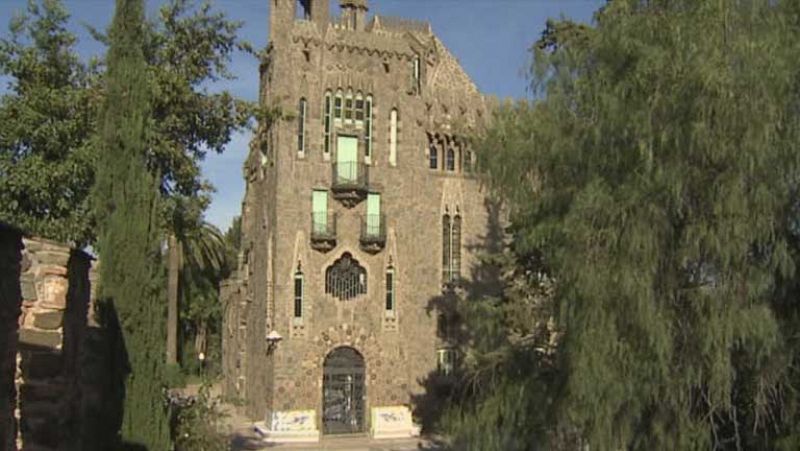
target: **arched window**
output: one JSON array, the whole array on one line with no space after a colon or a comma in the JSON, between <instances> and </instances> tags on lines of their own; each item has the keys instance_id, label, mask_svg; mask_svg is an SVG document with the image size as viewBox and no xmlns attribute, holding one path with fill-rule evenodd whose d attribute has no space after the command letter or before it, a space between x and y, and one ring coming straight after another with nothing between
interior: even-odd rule
<instances>
[{"instance_id":1,"label":"arched window","mask_svg":"<svg viewBox=\"0 0 800 451\"><path fill-rule=\"evenodd\" d=\"M304 283L303 274L298 267L298 269L294 276L294 318L298 319L303 317L303 309Z\"/></svg>"},{"instance_id":2,"label":"arched window","mask_svg":"<svg viewBox=\"0 0 800 451\"><path fill-rule=\"evenodd\" d=\"M334 296L342 300L348 300L367 293L367 274L365 269L354 259L350 253L345 253L330 266L326 270L325 292Z\"/></svg>"},{"instance_id":3,"label":"arched window","mask_svg":"<svg viewBox=\"0 0 800 451\"><path fill-rule=\"evenodd\" d=\"M455 153L454 149L450 146L448 146L446 152L446 162L445 160L447 172L448 171L455 171Z\"/></svg>"},{"instance_id":4,"label":"arched window","mask_svg":"<svg viewBox=\"0 0 800 451\"><path fill-rule=\"evenodd\" d=\"M331 91L326 91L323 109L324 142L323 150L325 154L329 154L331 145L331 118L332 106Z\"/></svg>"},{"instance_id":5,"label":"arched window","mask_svg":"<svg viewBox=\"0 0 800 451\"><path fill-rule=\"evenodd\" d=\"M398 112L397 108L393 108L390 113L390 138L389 161L390 165L396 165L397 140L398 136Z\"/></svg>"},{"instance_id":6,"label":"arched window","mask_svg":"<svg viewBox=\"0 0 800 451\"><path fill-rule=\"evenodd\" d=\"M342 90L338 89L334 101L334 120L341 120L342 118L343 97Z\"/></svg>"},{"instance_id":7,"label":"arched window","mask_svg":"<svg viewBox=\"0 0 800 451\"><path fill-rule=\"evenodd\" d=\"M366 96L365 111L365 157L371 157L372 153L372 104L373 100L371 95Z\"/></svg>"},{"instance_id":8,"label":"arched window","mask_svg":"<svg viewBox=\"0 0 800 451\"><path fill-rule=\"evenodd\" d=\"M449 215L445 213L442 220L442 279L445 284L449 283L451 277L450 274L451 248L451 219Z\"/></svg>"},{"instance_id":9,"label":"arched window","mask_svg":"<svg viewBox=\"0 0 800 451\"><path fill-rule=\"evenodd\" d=\"M434 142L429 142L429 169L438 169L438 149Z\"/></svg>"},{"instance_id":10,"label":"arched window","mask_svg":"<svg viewBox=\"0 0 800 451\"><path fill-rule=\"evenodd\" d=\"M388 312L394 312L395 308L395 272L394 267L390 265L387 269L386 274L386 289L385 310Z\"/></svg>"},{"instance_id":11,"label":"arched window","mask_svg":"<svg viewBox=\"0 0 800 451\"><path fill-rule=\"evenodd\" d=\"M305 153L305 127L307 111L307 102L305 98L301 98L299 102L298 109L298 153Z\"/></svg>"}]
</instances>

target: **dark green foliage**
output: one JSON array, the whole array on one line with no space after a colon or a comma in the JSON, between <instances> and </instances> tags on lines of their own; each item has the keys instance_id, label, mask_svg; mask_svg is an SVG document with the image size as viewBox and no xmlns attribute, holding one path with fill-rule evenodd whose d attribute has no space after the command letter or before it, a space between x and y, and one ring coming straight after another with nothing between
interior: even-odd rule
<instances>
[{"instance_id":1,"label":"dark green foliage","mask_svg":"<svg viewBox=\"0 0 800 451\"><path fill-rule=\"evenodd\" d=\"M798 15L791 2L686 0L645 2L622 0L608 3L598 15L596 28L552 23L535 49L534 84L544 95L540 102L502 107L483 140L480 165L509 210L514 238L509 283L530 288L507 293L503 300L469 307L487 312L472 316L471 330L498 330L496 350L477 349L469 386L449 424L469 449L530 449L541 446L574 448L582 439L594 449L730 449L788 447L796 445L797 325L783 319L797 312L785 299L796 297L794 248L786 233L791 195L797 189L798 95ZM541 279L530 274L542 274L556 283L550 297L556 334L538 334L516 318L531 306L529 294L540 288ZM546 350L554 337L558 339L554 354Z\"/></svg>"},{"instance_id":2,"label":"dark green foliage","mask_svg":"<svg viewBox=\"0 0 800 451\"><path fill-rule=\"evenodd\" d=\"M74 49L76 38L66 27L69 15L57 0L48 0L41 3L30 2L26 14L10 20L10 38L0 39L0 75L9 77L10 89L0 100L0 221L16 225L30 233L80 245L90 242L94 234L87 197L93 181L93 151L90 138L94 132L98 104L98 93L94 87L98 78L96 71L80 60Z\"/></svg>"},{"instance_id":3,"label":"dark green foliage","mask_svg":"<svg viewBox=\"0 0 800 451\"><path fill-rule=\"evenodd\" d=\"M212 397L209 392L209 386L204 382L197 396L191 404L178 408L176 421L175 436L175 451L225 451L229 449L229 440L223 429L223 421L226 415L220 410L219 400Z\"/></svg>"},{"instance_id":4,"label":"dark green foliage","mask_svg":"<svg viewBox=\"0 0 800 451\"><path fill-rule=\"evenodd\" d=\"M117 368L127 372L124 412L121 431L124 443L143 445L152 450L169 450L169 432L163 396L164 317L160 286L163 281L157 276L161 272L159 250L158 180L147 168L147 138L150 110L149 78L143 52L144 34L144 8L142 0L118 0L111 30L106 81L106 98L101 114L94 204L100 230L100 302L114 304L119 318L129 368Z\"/></svg>"},{"instance_id":5,"label":"dark green foliage","mask_svg":"<svg viewBox=\"0 0 800 451\"><path fill-rule=\"evenodd\" d=\"M68 29L69 16L59 0L30 1L27 15L11 20L10 38L0 40L0 74L11 78L11 90L0 99L0 219L19 226L31 233L80 245L94 242L97 236L88 199L94 177L94 162L97 152L96 145L90 138L95 135L97 111L104 98L102 64L82 62L74 50L76 38ZM226 90L216 91L207 88L216 80L233 77L225 68L235 50L251 52L250 46L236 36L240 23L228 19L224 13L213 11L207 3L199 6L192 0L170 0L161 8L157 19L146 23L143 39L151 99L151 106L147 129L148 163L160 176L159 185L164 201L159 205L167 227L176 233L199 222L213 187L201 177L199 164L208 150L222 152L234 131L246 125L254 111L253 104L236 98ZM93 29L96 38L107 44L109 37Z\"/></svg>"}]
</instances>

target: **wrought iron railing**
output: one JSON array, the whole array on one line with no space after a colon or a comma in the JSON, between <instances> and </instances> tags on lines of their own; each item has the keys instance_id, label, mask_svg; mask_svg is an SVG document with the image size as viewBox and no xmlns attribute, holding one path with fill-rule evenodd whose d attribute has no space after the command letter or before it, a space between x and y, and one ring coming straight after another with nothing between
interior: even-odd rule
<instances>
[{"instance_id":1,"label":"wrought iron railing","mask_svg":"<svg viewBox=\"0 0 800 451\"><path fill-rule=\"evenodd\" d=\"M332 188L335 190L366 190L369 183L368 170L368 166L361 162L335 162L332 166Z\"/></svg>"},{"instance_id":2,"label":"wrought iron railing","mask_svg":"<svg viewBox=\"0 0 800 451\"><path fill-rule=\"evenodd\" d=\"M361 239L362 243L384 243L386 239L386 223L384 214L368 214L363 217L361 223Z\"/></svg>"},{"instance_id":3,"label":"wrought iron railing","mask_svg":"<svg viewBox=\"0 0 800 451\"><path fill-rule=\"evenodd\" d=\"M337 232L336 221L337 223L337 215L333 212L313 212L311 215L311 234L312 240L335 240Z\"/></svg>"}]
</instances>

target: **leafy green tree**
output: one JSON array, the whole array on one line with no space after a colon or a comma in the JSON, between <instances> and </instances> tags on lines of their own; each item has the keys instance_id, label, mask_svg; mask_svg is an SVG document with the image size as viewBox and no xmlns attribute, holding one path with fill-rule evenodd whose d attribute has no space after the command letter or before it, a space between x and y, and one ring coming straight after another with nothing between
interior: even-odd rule
<instances>
[{"instance_id":1,"label":"leafy green tree","mask_svg":"<svg viewBox=\"0 0 800 451\"><path fill-rule=\"evenodd\" d=\"M93 181L94 151L92 143L100 97L97 87L98 73L94 64L82 62L75 51L76 37L66 27L69 15L58 0L29 3L26 13L11 19L8 37L0 40L0 75L9 78L9 89L0 99L0 221L17 225L28 232L81 246L93 240L94 233L88 197Z\"/></svg>"},{"instance_id":2,"label":"leafy green tree","mask_svg":"<svg viewBox=\"0 0 800 451\"><path fill-rule=\"evenodd\" d=\"M106 95L101 115L98 144L97 181L94 194L94 207L100 230L98 246L100 254L100 301L114 306L119 317L128 367L118 369L120 373L127 370L121 434L125 446L136 445L155 450L167 450L170 445L169 431L163 396L163 316L158 287L160 269L158 178L148 169L148 127L151 116L149 80L143 46L145 42L144 7L142 0L118 0L110 34L105 83Z\"/></svg>"},{"instance_id":3,"label":"leafy green tree","mask_svg":"<svg viewBox=\"0 0 800 451\"><path fill-rule=\"evenodd\" d=\"M472 330L493 331L499 345L490 353L476 336L476 356L461 402L452 409L449 424L464 449L526 449L589 444L592 449L764 449L796 446L797 375L793 368L797 353L796 331L782 318L795 276L787 223L798 178L798 15L794 2L759 0L746 2L621 0L608 3L596 16L596 27L580 27L553 21L535 48L534 84L542 94L540 101L502 108L482 140L481 167L509 210L513 235L511 284L529 288L469 307L489 312L473 316ZM518 336L525 328L511 314L530 307L530 293L540 288L539 273L554 283L550 300L558 339L553 353L543 346L554 337L538 338L531 330Z\"/></svg>"}]
</instances>

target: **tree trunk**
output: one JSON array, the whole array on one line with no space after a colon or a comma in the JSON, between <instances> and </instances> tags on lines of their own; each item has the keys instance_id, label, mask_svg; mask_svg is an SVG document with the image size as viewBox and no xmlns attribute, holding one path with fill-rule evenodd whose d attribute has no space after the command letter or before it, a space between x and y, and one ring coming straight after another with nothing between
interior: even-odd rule
<instances>
[{"instance_id":1,"label":"tree trunk","mask_svg":"<svg viewBox=\"0 0 800 451\"><path fill-rule=\"evenodd\" d=\"M179 286L180 260L181 255L179 242L174 234L170 234L168 240L168 311L167 332L166 363L169 365L177 364L178 348L178 308Z\"/></svg>"}]
</instances>

